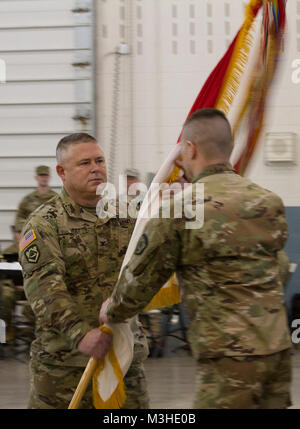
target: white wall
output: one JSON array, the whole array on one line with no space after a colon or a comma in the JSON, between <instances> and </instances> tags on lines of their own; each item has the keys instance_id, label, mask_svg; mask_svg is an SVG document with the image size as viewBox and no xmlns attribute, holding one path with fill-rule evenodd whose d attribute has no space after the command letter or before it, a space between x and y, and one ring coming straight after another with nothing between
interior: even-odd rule
<instances>
[{"instance_id":1,"label":"white wall","mask_svg":"<svg viewBox=\"0 0 300 429\"><path fill-rule=\"evenodd\" d=\"M126 166L138 167L144 178L147 172L157 170L180 134L181 126L206 78L213 69L243 22L245 1L239 0L133 0L103 0L98 2L97 19L98 33L97 38L98 78L98 137L109 156L111 139L111 129L113 114L117 115L116 148L115 172L122 171ZM281 61L281 71L274 85L272 97L268 105L264 132L293 132L300 135L300 86L291 83L292 60L300 56L300 0L287 1L288 27L288 37L285 44L284 55ZM255 181L279 193L287 205L300 205L299 183L300 179L299 165L293 166L264 166L262 143L247 174ZM120 42L130 43L131 55L120 57L119 80L119 100L117 112L112 107L114 71L114 53ZM294 187L289 186L290 182L296 183Z\"/></svg>"},{"instance_id":2,"label":"white wall","mask_svg":"<svg viewBox=\"0 0 300 429\"><path fill-rule=\"evenodd\" d=\"M36 185L34 178L35 166L43 164L50 166L52 174L51 185L57 191L60 187L60 181L55 172L55 148L60 138L67 134L78 131L92 132L93 108L92 75L92 0L0 0L0 59L6 63L6 83L0 83L0 246L4 249L11 239L10 225L14 224L15 211L22 197L32 191ZM86 121L78 120L84 116L90 116ZM83 9L82 14L78 9Z\"/></svg>"},{"instance_id":3,"label":"white wall","mask_svg":"<svg viewBox=\"0 0 300 429\"><path fill-rule=\"evenodd\" d=\"M97 58L98 62L98 136L108 155L111 141L110 133L113 114L112 98L114 85L114 53L120 42L130 43L131 55L120 57L119 97L117 131L117 170L122 170L127 166L137 167L143 175L150 171L154 171L160 166L170 149L176 142L181 130L181 126L205 80L225 51L242 22L245 2L217 0L213 1L185 0L142 0L128 1L111 0L98 2L97 18L98 36Z\"/></svg>"},{"instance_id":4,"label":"white wall","mask_svg":"<svg viewBox=\"0 0 300 429\"><path fill-rule=\"evenodd\" d=\"M300 0L287 1L287 12L288 18L286 40L284 46L284 51L280 61L280 65L279 72L274 83L266 111L264 133L262 136L258 149L249 168L248 174L251 179L257 182L280 195L286 206L300 206L300 152L299 148L300 138L300 82L297 84L292 82L292 75L295 70L292 66L293 61L300 58ZM264 162L265 138L264 134L268 132L277 133L296 133L298 137L297 142L296 165L271 165L267 166Z\"/></svg>"}]
</instances>

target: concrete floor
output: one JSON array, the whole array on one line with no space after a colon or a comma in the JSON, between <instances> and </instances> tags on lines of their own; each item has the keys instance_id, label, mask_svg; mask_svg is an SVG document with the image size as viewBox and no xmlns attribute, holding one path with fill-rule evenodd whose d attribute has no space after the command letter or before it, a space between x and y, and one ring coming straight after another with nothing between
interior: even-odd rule
<instances>
[{"instance_id":1,"label":"concrete floor","mask_svg":"<svg viewBox=\"0 0 300 429\"><path fill-rule=\"evenodd\" d=\"M174 355L157 359L148 359L145 364L150 396L150 409L188 409L192 408L193 397L194 393L194 383L195 367L193 359L184 352L179 352L183 355ZM11 359L0 360L0 409L21 409L26 408L29 389L29 385L28 362L22 362L9 358ZM292 394L293 408L300 409L300 350L294 350L293 355L293 373Z\"/></svg>"}]
</instances>

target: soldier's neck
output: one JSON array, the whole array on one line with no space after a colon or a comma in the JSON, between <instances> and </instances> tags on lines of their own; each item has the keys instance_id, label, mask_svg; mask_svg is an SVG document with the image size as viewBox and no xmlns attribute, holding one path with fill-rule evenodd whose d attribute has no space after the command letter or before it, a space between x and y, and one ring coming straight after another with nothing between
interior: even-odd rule
<instances>
[{"instance_id":1,"label":"soldier's neck","mask_svg":"<svg viewBox=\"0 0 300 429\"><path fill-rule=\"evenodd\" d=\"M85 196L81 195L77 195L75 196L71 194L73 193L68 192L69 195L74 202L79 205L86 208L90 207L91 208L95 208L97 205L99 200L99 196L97 195L93 198L86 198Z\"/></svg>"},{"instance_id":2,"label":"soldier's neck","mask_svg":"<svg viewBox=\"0 0 300 429\"><path fill-rule=\"evenodd\" d=\"M223 158L217 158L209 160L206 160L202 158L201 160L197 162L197 160L191 167L190 172L192 173L191 175L193 178L197 176L207 167L221 163L229 162L227 159Z\"/></svg>"},{"instance_id":3,"label":"soldier's neck","mask_svg":"<svg viewBox=\"0 0 300 429\"><path fill-rule=\"evenodd\" d=\"M74 199L74 202L84 208L96 208L97 205L99 200L99 198L97 195L97 199L93 200L80 199L79 201L77 198L76 202Z\"/></svg>"}]
</instances>

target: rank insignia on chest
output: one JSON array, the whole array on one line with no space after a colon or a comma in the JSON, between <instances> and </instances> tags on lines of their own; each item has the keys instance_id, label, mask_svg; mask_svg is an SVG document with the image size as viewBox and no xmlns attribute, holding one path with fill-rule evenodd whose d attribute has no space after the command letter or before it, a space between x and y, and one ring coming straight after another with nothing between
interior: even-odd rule
<instances>
[{"instance_id":1,"label":"rank insignia on chest","mask_svg":"<svg viewBox=\"0 0 300 429\"><path fill-rule=\"evenodd\" d=\"M37 246L38 245L33 245L25 251L25 254L26 258L29 263L37 263L39 259L40 255L40 252Z\"/></svg>"}]
</instances>

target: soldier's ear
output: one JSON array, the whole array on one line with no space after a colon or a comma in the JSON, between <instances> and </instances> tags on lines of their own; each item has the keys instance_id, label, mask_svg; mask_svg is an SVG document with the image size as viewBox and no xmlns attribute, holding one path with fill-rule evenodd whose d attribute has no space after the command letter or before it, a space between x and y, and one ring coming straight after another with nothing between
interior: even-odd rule
<instances>
[{"instance_id":1,"label":"soldier's ear","mask_svg":"<svg viewBox=\"0 0 300 429\"><path fill-rule=\"evenodd\" d=\"M187 141L188 149L188 153L191 160L195 159L197 155L197 147L195 143L191 141Z\"/></svg>"},{"instance_id":2,"label":"soldier's ear","mask_svg":"<svg viewBox=\"0 0 300 429\"><path fill-rule=\"evenodd\" d=\"M56 171L59 177L64 181L65 179L65 170L63 166L63 165L58 164L56 167Z\"/></svg>"}]
</instances>

